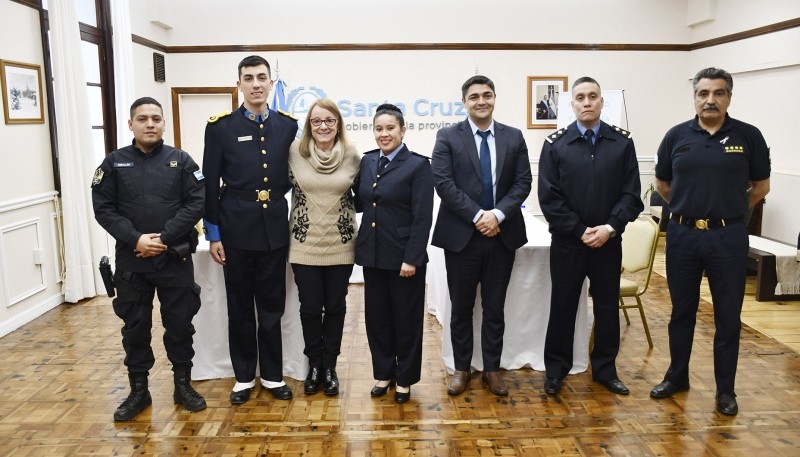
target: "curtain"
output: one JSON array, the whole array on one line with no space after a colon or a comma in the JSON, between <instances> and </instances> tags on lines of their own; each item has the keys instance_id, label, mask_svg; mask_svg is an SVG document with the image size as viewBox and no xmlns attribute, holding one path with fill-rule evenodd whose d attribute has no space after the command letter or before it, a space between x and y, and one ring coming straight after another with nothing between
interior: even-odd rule
<instances>
[{"instance_id":1,"label":"curtain","mask_svg":"<svg viewBox=\"0 0 800 457\"><path fill-rule=\"evenodd\" d=\"M101 255L107 253L109 242L105 232L93 219L90 185L94 170L98 165L93 148L89 111L87 105L88 100L81 52L77 13L73 1L56 1L49 4L50 34L50 44L53 61L53 70L57 132L57 140L59 155L59 171L61 176L65 266L65 276L62 287L66 302L76 302L84 298L96 296L98 291L103 291L101 278L95 264Z\"/></svg>"}]
</instances>

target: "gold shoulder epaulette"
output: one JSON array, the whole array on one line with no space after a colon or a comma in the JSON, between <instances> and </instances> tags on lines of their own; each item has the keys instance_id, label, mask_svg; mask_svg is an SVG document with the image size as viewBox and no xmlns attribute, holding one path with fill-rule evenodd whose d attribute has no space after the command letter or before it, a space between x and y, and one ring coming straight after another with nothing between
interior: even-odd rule
<instances>
[{"instance_id":1,"label":"gold shoulder epaulette","mask_svg":"<svg viewBox=\"0 0 800 457\"><path fill-rule=\"evenodd\" d=\"M277 110L278 113L285 116L290 118L296 121L298 120L298 118L287 112L282 110Z\"/></svg>"},{"instance_id":2,"label":"gold shoulder epaulette","mask_svg":"<svg viewBox=\"0 0 800 457\"><path fill-rule=\"evenodd\" d=\"M628 138L632 138L632 134L631 132L616 126L612 126L613 130L624 136Z\"/></svg>"},{"instance_id":3,"label":"gold shoulder epaulette","mask_svg":"<svg viewBox=\"0 0 800 457\"><path fill-rule=\"evenodd\" d=\"M550 143L552 143L559 138L566 132L566 128L563 128L549 134L544 138Z\"/></svg>"},{"instance_id":4,"label":"gold shoulder epaulette","mask_svg":"<svg viewBox=\"0 0 800 457\"><path fill-rule=\"evenodd\" d=\"M214 123L218 121L220 119L228 116L232 113L229 111L226 111L213 115L208 118L208 123Z\"/></svg>"}]
</instances>

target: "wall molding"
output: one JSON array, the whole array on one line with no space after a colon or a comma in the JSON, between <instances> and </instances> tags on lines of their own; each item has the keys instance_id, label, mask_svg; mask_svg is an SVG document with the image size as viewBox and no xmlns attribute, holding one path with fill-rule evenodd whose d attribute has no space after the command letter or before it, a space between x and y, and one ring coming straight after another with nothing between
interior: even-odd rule
<instances>
[{"instance_id":1,"label":"wall molding","mask_svg":"<svg viewBox=\"0 0 800 457\"><path fill-rule=\"evenodd\" d=\"M6 308L10 308L14 305L46 289L46 278L44 268L44 264L39 264L39 284L35 284L30 289L23 291L12 297L9 289L11 283L9 279L8 273L13 266L7 262L10 256L6 255L5 238L7 233L27 227L34 226L36 233L36 249L42 249L42 231L40 223L40 219L37 217L5 225L0 228L0 269L4 286L5 302Z\"/></svg>"},{"instance_id":2,"label":"wall molding","mask_svg":"<svg viewBox=\"0 0 800 457\"><path fill-rule=\"evenodd\" d=\"M56 191L50 191L48 192L31 195L17 199L4 201L0 202L0 214L12 211L53 201L60 193Z\"/></svg>"},{"instance_id":3,"label":"wall molding","mask_svg":"<svg viewBox=\"0 0 800 457\"><path fill-rule=\"evenodd\" d=\"M238 95L238 87L171 87L171 95L174 139L173 142L175 147L181 149L181 142L180 99L182 95L231 95L231 112L235 111L239 108Z\"/></svg>"},{"instance_id":4,"label":"wall molding","mask_svg":"<svg viewBox=\"0 0 800 457\"><path fill-rule=\"evenodd\" d=\"M539 50L556 51L660 51L683 52L721 45L794 28L800 27L800 18L792 19L711 39L689 44L605 43L431 43L352 43L304 44L208 45L167 46L132 33L132 42L166 53L199 53L317 51L374 51L378 50L401 51L415 51L492 50L535 51Z\"/></svg>"},{"instance_id":5,"label":"wall molding","mask_svg":"<svg viewBox=\"0 0 800 457\"><path fill-rule=\"evenodd\" d=\"M48 311L64 303L64 294L58 293L44 300L38 304L33 306L21 313L13 316L10 319L0 322L0 338L16 330L26 324L31 322L41 316Z\"/></svg>"}]
</instances>

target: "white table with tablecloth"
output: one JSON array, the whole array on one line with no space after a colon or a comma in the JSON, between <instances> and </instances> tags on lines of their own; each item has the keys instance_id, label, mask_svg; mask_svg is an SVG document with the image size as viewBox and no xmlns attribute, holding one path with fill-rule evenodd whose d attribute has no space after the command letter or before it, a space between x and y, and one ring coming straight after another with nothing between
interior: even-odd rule
<instances>
[{"instance_id":1,"label":"white table with tablecloth","mask_svg":"<svg viewBox=\"0 0 800 457\"><path fill-rule=\"evenodd\" d=\"M501 368L510 369L529 367L540 371L544 370L544 345L550 309L551 284L549 266L550 235L546 224L528 213L524 213L528 242L517 251L505 304L505 328ZM427 306L430 313L435 314L442 326L442 356L449 373L455 368L449 327L451 306L447 284L443 249L428 247L430 261L427 274ZM591 321L587 308L587 286L585 281L578 308L573 354L573 367L570 373L578 373L586 370L588 366L588 350ZM479 288L473 313L473 345L472 368L479 371L483 368L480 341L481 315L480 292Z\"/></svg>"},{"instance_id":2,"label":"white table with tablecloth","mask_svg":"<svg viewBox=\"0 0 800 457\"><path fill-rule=\"evenodd\" d=\"M525 218L528 243L517 251L506 301L505 314L506 326L501 368L514 369L529 366L537 370L544 370L543 351L549 311L550 292L549 255L550 236L545 223L526 213ZM214 262L208 252L208 243L202 240L198 250L193 256L196 282L201 286L201 308L193 321L196 331L194 338L195 357L192 378L197 380L234 377L229 355L227 310L224 280L222 267ZM303 352L304 345L299 314L299 298L290 265L287 263L285 311L282 320L284 375L299 380L305 379L309 364ZM427 308L443 326L442 355L446 366L451 372L454 365L449 329L450 305L443 251L439 248L428 246L430 262L427 269ZM574 365L571 373L585 371L588 364L588 347L590 320L587 311L586 287L584 286L577 317L574 347ZM480 348L481 307L479 293L474 313L474 344L473 367L478 370L483 369ZM363 281L360 267L355 267L350 283Z\"/></svg>"}]
</instances>

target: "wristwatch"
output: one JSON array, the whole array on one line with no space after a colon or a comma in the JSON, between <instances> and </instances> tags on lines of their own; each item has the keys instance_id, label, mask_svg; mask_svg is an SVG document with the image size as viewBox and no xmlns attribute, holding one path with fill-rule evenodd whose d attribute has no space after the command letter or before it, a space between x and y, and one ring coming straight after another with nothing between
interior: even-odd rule
<instances>
[{"instance_id":1,"label":"wristwatch","mask_svg":"<svg viewBox=\"0 0 800 457\"><path fill-rule=\"evenodd\" d=\"M614 238L616 235L617 234L615 229L609 224L605 224L605 228L606 228L609 234L609 238Z\"/></svg>"}]
</instances>

